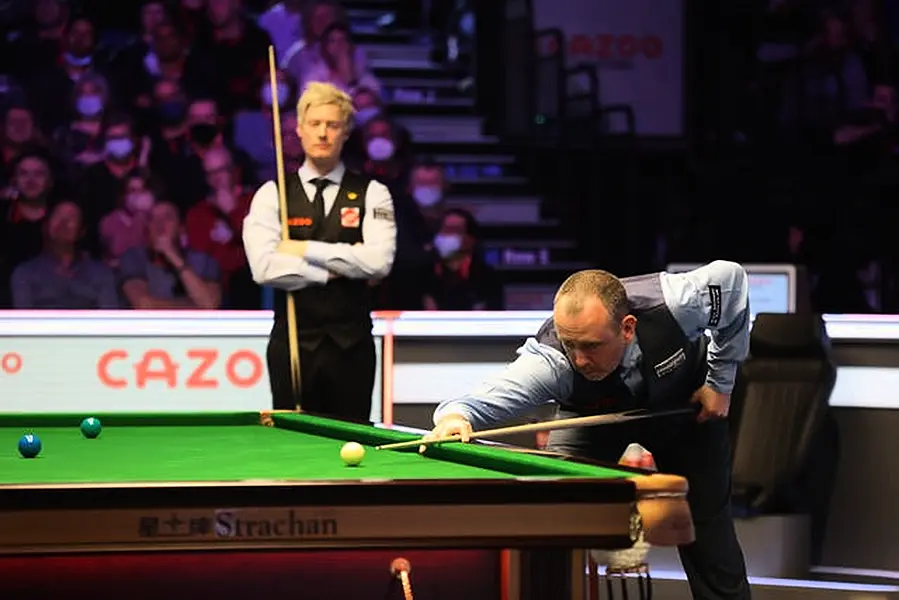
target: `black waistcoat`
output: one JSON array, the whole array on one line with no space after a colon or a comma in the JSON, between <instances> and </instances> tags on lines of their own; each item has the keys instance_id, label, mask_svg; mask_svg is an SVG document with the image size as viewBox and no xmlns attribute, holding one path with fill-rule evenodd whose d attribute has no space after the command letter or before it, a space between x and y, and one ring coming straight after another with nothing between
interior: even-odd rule
<instances>
[{"instance_id":1,"label":"black waistcoat","mask_svg":"<svg viewBox=\"0 0 899 600\"><path fill-rule=\"evenodd\" d=\"M694 341L688 338L667 307L662 294L659 273L622 279L628 296L632 314L637 318L636 336L643 357L638 367L642 377L642 385L634 394L620 378L621 367L601 381L590 381L574 370L574 383L571 397L556 399L562 408L580 413L606 413L639 408L664 409L681 406L688 402L693 392L704 384L707 371L707 338L703 335ZM536 337L537 341L565 353L558 339L552 319L548 319L541 327Z\"/></svg>"},{"instance_id":2,"label":"black waistcoat","mask_svg":"<svg viewBox=\"0 0 899 600\"><path fill-rule=\"evenodd\" d=\"M323 336L328 336L342 346L347 347L371 335L372 325L371 313L372 305L371 289L366 280L341 278L332 279L325 285L313 285L294 293L300 343L306 347L315 346ZM298 173L289 173L286 179L286 194L290 239L352 244L363 242L362 227L365 217L365 201L370 178L346 169L334 204L322 222L316 218L314 209L304 188ZM280 290L274 295L275 329L286 328L286 295Z\"/></svg>"}]
</instances>

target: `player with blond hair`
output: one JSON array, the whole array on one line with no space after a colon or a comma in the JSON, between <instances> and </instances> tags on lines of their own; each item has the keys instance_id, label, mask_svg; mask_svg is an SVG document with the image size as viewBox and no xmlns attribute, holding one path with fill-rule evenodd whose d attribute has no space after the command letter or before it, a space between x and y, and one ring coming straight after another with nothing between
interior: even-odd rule
<instances>
[{"instance_id":1,"label":"player with blond hair","mask_svg":"<svg viewBox=\"0 0 899 600\"><path fill-rule=\"evenodd\" d=\"M274 409L294 409L298 402L291 380L286 293L294 294L300 362L302 411L357 422L369 422L376 361L372 332L370 280L384 279L392 267L397 242L393 200L386 186L358 172L347 169L340 158L343 147L352 129L354 113L351 97L329 83L310 82L297 103L297 133L306 158L298 171L285 174L289 239L283 240L277 183L269 180L258 189L244 222L243 239L253 277L258 284L275 288L275 317L266 354Z\"/></svg>"}]
</instances>

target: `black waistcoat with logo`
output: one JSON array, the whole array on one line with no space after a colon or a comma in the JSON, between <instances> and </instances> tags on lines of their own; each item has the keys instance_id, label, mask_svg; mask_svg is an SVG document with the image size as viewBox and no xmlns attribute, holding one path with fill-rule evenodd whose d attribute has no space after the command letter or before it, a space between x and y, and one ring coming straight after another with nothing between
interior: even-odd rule
<instances>
[{"instance_id":1,"label":"black waistcoat with logo","mask_svg":"<svg viewBox=\"0 0 899 600\"><path fill-rule=\"evenodd\" d=\"M589 381L574 369L574 385L570 397L555 399L563 409L585 414L611 413L638 408L667 409L682 406L688 403L694 391L704 384L707 372L707 338L703 334L693 341L689 339L666 305L663 297L659 273L622 279L628 296L632 314L637 318L636 336L643 357L638 367L642 377L642 383L634 393L621 379L621 367L601 381ZM537 341L558 350L567 355L557 336L552 317L541 326L536 337Z\"/></svg>"},{"instance_id":2,"label":"black waistcoat with logo","mask_svg":"<svg viewBox=\"0 0 899 600\"><path fill-rule=\"evenodd\" d=\"M299 340L302 346L315 346L324 335L330 337L342 346L347 347L371 335L372 325L371 313L372 303L371 291L367 281L340 277L331 280L325 285L316 284L294 292ZM365 216L366 194L371 178L346 169L333 205L323 220L317 219L313 205L305 191L298 173L290 173L286 178L286 194L290 239L352 244L363 242L362 227ZM286 294L276 290L274 305L276 329L286 325Z\"/></svg>"}]
</instances>

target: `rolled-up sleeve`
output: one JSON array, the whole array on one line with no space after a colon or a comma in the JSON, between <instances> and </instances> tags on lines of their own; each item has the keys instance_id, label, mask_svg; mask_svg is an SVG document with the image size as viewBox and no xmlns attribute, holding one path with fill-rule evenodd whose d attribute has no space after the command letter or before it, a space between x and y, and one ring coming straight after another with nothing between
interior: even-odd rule
<instances>
[{"instance_id":1,"label":"rolled-up sleeve","mask_svg":"<svg viewBox=\"0 0 899 600\"><path fill-rule=\"evenodd\" d=\"M329 278L329 271L325 268L311 264L307 259L277 251L282 238L277 185L270 180L258 189L253 198L248 213L243 222L242 239L253 278L256 283L290 291L301 289L317 284L326 284Z\"/></svg>"},{"instance_id":2,"label":"rolled-up sleeve","mask_svg":"<svg viewBox=\"0 0 899 600\"><path fill-rule=\"evenodd\" d=\"M359 244L331 243L316 241L308 242L305 258L312 264L348 278L357 279L382 279L388 275L395 259L397 229L395 219L393 199L387 187L376 181L371 181L366 193L365 212L362 227L363 242Z\"/></svg>"},{"instance_id":3,"label":"rolled-up sleeve","mask_svg":"<svg viewBox=\"0 0 899 600\"><path fill-rule=\"evenodd\" d=\"M711 337L708 352L708 372L706 384L720 393L730 394L734 386L738 365L748 356L750 327L750 312L748 275L742 266L734 262L719 260L689 272L676 274L664 273L661 278L663 292L667 306L688 337L694 339L708 331Z\"/></svg>"}]
</instances>

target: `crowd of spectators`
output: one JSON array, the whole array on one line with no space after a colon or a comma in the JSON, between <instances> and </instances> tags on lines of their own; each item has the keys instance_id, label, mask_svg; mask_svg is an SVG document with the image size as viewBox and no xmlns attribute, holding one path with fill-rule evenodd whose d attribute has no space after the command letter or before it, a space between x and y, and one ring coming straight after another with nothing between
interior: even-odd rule
<instances>
[{"instance_id":1,"label":"crowd of spectators","mask_svg":"<svg viewBox=\"0 0 899 600\"><path fill-rule=\"evenodd\" d=\"M280 105L284 168L298 169L304 154L296 132L296 102L305 85L312 80L330 82L352 95L357 113L343 161L387 184L393 194L398 224L398 250L393 273L383 282L373 282L377 308L400 310L461 310L502 308L502 294L495 276L481 257L476 222L468 212L446 206L448 188L441 165L415 151L409 134L386 108L383 86L353 34L345 9L335 0L284 0L276 3L245 0L148 0L118 3L65 0L34 0L22 3L15 20L6 15L0 57L0 308L45 309L254 309L266 306L266 294L252 281L241 240L242 221L256 188L277 176L271 105ZM269 46L276 48L278 82L274 96L270 84Z\"/></svg>"}]
</instances>

